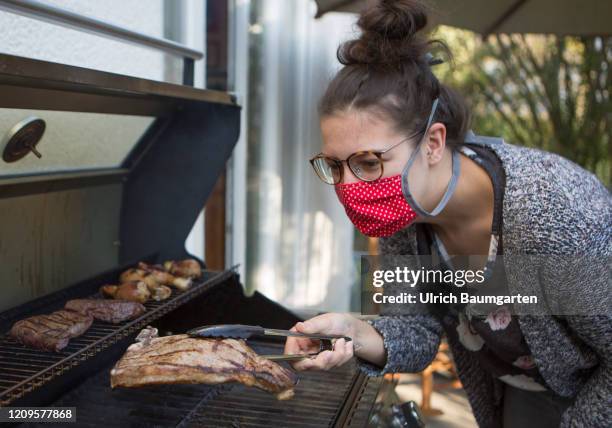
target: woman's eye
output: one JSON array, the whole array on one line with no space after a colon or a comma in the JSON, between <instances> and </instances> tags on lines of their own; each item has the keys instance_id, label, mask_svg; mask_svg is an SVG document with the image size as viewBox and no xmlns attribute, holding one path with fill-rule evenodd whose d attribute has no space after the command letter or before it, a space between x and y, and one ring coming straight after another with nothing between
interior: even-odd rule
<instances>
[{"instance_id":1,"label":"woman's eye","mask_svg":"<svg viewBox=\"0 0 612 428\"><path fill-rule=\"evenodd\" d=\"M361 164L364 169L372 169L377 168L379 163L376 161L365 161L361 163Z\"/></svg>"}]
</instances>

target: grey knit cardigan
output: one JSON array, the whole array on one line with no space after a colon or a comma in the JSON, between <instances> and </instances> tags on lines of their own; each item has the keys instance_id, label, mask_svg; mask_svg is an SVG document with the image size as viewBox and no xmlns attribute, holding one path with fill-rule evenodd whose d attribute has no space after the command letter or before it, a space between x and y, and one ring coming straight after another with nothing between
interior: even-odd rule
<instances>
[{"instance_id":1,"label":"grey knit cardigan","mask_svg":"<svg viewBox=\"0 0 612 428\"><path fill-rule=\"evenodd\" d=\"M561 427L612 427L612 321L610 308L611 288L609 272L609 261L612 254L612 195L596 177L569 160L548 152L504 143L490 146L501 160L506 176L506 184L502 210L503 220L502 232L504 256L518 254L561 255L578 255L606 260L601 266L607 267L607 272L594 270L587 282L590 286L572 290L564 297L564 285L570 276L562 266L553 267L545 272L527 272L523 269L506 268L510 294L537 295L542 291L556 295L560 302L580 302L593 310L591 316L518 315L519 324L539 370L550 389L562 396L576 398L562 417ZM434 315L420 313L412 315L383 315L370 322L383 337L387 356L386 366L380 368L359 359L360 368L369 375L379 375L390 372L420 372L435 358L444 327ZM481 368L475 355L451 339L449 344L462 382L477 422L482 427L501 427L502 383ZM416 226L410 226L380 241L381 254L417 254Z\"/></svg>"}]
</instances>

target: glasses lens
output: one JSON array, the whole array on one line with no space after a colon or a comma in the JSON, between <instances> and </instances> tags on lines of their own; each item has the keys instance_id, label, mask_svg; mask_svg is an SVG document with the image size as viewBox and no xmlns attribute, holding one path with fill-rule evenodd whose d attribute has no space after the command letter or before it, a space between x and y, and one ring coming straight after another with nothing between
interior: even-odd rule
<instances>
[{"instance_id":1,"label":"glasses lens","mask_svg":"<svg viewBox=\"0 0 612 428\"><path fill-rule=\"evenodd\" d=\"M316 173L323 182L330 184L335 184L340 182L340 170L338 166L337 162L332 159L323 157L318 157L313 160L312 164Z\"/></svg>"},{"instance_id":2,"label":"glasses lens","mask_svg":"<svg viewBox=\"0 0 612 428\"><path fill-rule=\"evenodd\" d=\"M382 162L374 153L364 152L366 153L357 154L350 158L349 162L349 166L352 172L359 178L365 181L372 181L381 177L382 173Z\"/></svg>"}]
</instances>

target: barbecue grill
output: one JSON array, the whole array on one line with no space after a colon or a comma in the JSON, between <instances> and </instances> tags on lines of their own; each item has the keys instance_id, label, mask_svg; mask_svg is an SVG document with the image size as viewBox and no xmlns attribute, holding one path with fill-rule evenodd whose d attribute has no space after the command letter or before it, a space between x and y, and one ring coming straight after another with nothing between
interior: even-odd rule
<instances>
[{"instance_id":1,"label":"barbecue grill","mask_svg":"<svg viewBox=\"0 0 612 428\"><path fill-rule=\"evenodd\" d=\"M185 85L176 85L14 56L0 53L0 241L0 278L3 294L0 307L0 406L75 406L78 426L366 426L374 416L374 403L381 400L385 379L364 377L353 363L329 372L301 373L294 399L279 402L270 394L240 385L171 385L128 390L110 390L109 371L142 328L152 324L161 334L182 333L199 325L228 323L257 324L273 328L288 329L301 318L258 293L246 298L236 270L211 271L201 259L205 274L185 291L174 290L169 300L146 302L146 312L134 320L114 325L95 320L91 328L59 352L38 351L21 345L6 334L15 321L62 308L68 299L97 296L100 285L115 282L122 271L140 261L155 263L192 257L185 249L185 239L232 151L240 131L240 107L234 94L193 88L193 58L185 57ZM249 342L260 353L282 353L282 341L264 340ZM163 44L164 51L189 56L192 52ZM149 48L159 42L147 40Z\"/></svg>"}]
</instances>

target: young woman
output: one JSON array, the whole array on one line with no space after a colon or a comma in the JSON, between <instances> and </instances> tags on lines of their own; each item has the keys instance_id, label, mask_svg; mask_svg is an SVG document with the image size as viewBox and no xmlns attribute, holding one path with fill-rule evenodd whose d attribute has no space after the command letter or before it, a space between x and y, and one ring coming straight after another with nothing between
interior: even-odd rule
<instances>
[{"instance_id":1,"label":"young woman","mask_svg":"<svg viewBox=\"0 0 612 428\"><path fill-rule=\"evenodd\" d=\"M610 300L609 259L612 252L612 196L596 177L568 160L544 151L514 146L496 138L478 136L469 130L469 113L460 96L438 81L430 68L438 62L429 53L432 43L419 34L428 21L424 6L413 0L382 1L362 14L358 22L362 36L342 44L337 55L344 67L334 77L320 103L320 123L324 142L321 153L310 161L321 179L334 187L350 219L365 235L380 236L381 254L434 254L452 269L450 255L470 256L468 264L474 268L491 267L497 256L544 255L556 261L576 256L605 262L587 268L588 281L579 282L573 263L544 264L538 272L522 267L493 265L493 275L503 275L509 294L556 296L554 310L543 316L524 315L526 308L511 304L488 309L449 304L440 311L402 315L385 315L367 323L345 314L324 314L293 326L298 332L340 334L354 338L351 342L336 341L334 349L295 363L296 370L327 369L343 364L356 355L360 368L373 376L389 372L419 372L434 359L442 334L448 338L456 365L478 424L484 427L597 427L612 426L612 330ZM317 345L306 339L288 338L285 351L290 354L309 351ZM577 302L588 316L568 306Z\"/></svg>"}]
</instances>

